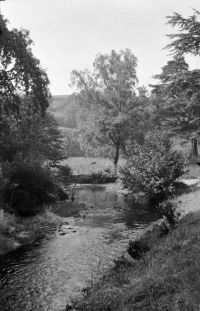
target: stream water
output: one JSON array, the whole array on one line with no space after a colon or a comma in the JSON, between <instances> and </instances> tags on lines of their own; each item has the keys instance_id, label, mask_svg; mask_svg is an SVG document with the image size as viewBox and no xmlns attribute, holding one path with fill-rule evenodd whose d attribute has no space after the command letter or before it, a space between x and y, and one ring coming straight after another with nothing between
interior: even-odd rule
<instances>
[{"instance_id":1,"label":"stream water","mask_svg":"<svg viewBox=\"0 0 200 311\"><path fill-rule=\"evenodd\" d=\"M159 215L150 208L147 203L143 202L136 203L132 199L117 192L107 191L101 186L94 187L85 185L76 191L76 201L81 202L88 203L91 207L80 217L66 219L66 223L60 228L54 228L46 233L43 239L33 244L14 251L3 257L0 261L0 311L64 311L66 303L75 297L79 296L83 287L87 286L98 277L107 269L113 265L114 260L121 255L125 250L129 239L133 236L140 230L159 218Z\"/></svg>"}]
</instances>

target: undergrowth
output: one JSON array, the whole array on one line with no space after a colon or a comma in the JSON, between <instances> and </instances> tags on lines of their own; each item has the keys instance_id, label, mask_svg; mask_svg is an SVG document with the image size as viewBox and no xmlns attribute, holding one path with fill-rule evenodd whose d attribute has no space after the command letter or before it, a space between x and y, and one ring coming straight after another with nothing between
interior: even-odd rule
<instances>
[{"instance_id":1,"label":"undergrowth","mask_svg":"<svg viewBox=\"0 0 200 311\"><path fill-rule=\"evenodd\" d=\"M123 260L116 268L108 272L96 285L84 292L84 299L76 304L75 308L80 311L147 311L153 310L162 311L192 311L199 310L200 300L200 255L200 212L190 214L181 219L167 235L159 239L155 239L151 246L150 251L141 253L143 260L133 260L128 263L123 264Z\"/></svg>"}]
</instances>

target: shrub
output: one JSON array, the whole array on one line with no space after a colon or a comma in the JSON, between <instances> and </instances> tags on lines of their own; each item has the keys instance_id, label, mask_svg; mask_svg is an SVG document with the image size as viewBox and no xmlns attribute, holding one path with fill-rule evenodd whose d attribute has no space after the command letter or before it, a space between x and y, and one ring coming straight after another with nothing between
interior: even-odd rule
<instances>
[{"instance_id":1,"label":"shrub","mask_svg":"<svg viewBox=\"0 0 200 311\"><path fill-rule=\"evenodd\" d=\"M116 179L116 175L112 172L111 171L110 169L105 169L107 170L96 172L97 173L92 173L91 175L91 179L92 183L106 183L115 182L117 178Z\"/></svg>"},{"instance_id":2,"label":"shrub","mask_svg":"<svg viewBox=\"0 0 200 311\"><path fill-rule=\"evenodd\" d=\"M179 218L180 214L180 213L177 212L177 205L174 203L170 201L164 201L158 205L159 210L167 219L167 220L171 226L175 225Z\"/></svg>"},{"instance_id":3,"label":"shrub","mask_svg":"<svg viewBox=\"0 0 200 311\"><path fill-rule=\"evenodd\" d=\"M51 198L50 194L54 192L55 186L52 180L51 175L49 170L41 167L39 164L35 165L24 163L16 162L18 163L8 163L4 164L3 169L3 175L6 182L3 193L3 197L9 208L9 209L13 210L19 214L28 216L37 213L41 208L42 204L49 202Z\"/></svg>"},{"instance_id":4,"label":"shrub","mask_svg":"<svg viewBox=\"0 0 200 311\"><path fill-rule=\"evenodd\" d=\"M174 191L175 180L184 173L184 161L182 156L176 151L172 150L171 142L168 136L160 133L155 132L147 135L142 146L134 143L132 153L129 157L125 168L121 170L123 185L133 193L138 192L142 192L148 195L150 200L155 203L161 201L170 195L172 195Z\"/></svg>"},{"instance_id":5,"label":"shrub","mask_svg":"<svg viewBox=\"0 0 200 311\"><path fill-rule=\"evenodd\" d=\"M146 242L141 239L140 240L130 241L129 242L129 248L128 246L127 251L132 258L138 260L142 258L143 254L149 251L150 249Z\"/></svg>"},{"instance_id":6,"label":"shrub","mask_svg":"<svg viewBox=\"0 0 200 311\"><path fill-rule=\"evenodd\" d=\"M58 170L58 178L61 182L66 184L66 183L68 184L69 183L71 178L73 175L72 169L67 165L63 166L60 166Z\"/></svg>"}]
</instances>

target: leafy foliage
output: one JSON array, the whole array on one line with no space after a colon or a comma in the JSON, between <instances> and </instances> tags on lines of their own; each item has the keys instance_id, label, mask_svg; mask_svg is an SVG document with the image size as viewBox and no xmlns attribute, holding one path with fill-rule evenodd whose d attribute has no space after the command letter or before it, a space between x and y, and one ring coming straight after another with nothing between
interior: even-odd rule
<instances>
[{"instance_id":1,"label":"leafy foliage","mask_svg":"<svg viewBox=\"0 0 200 311\"><path fill-rule=\"evenodd\" d=\"M172 16L168 16L168 24L178 29L180 33L171 34L167 36L171 39L171 43L166 46L166 48L171 50L174 55L174 59L168 62L167 65L162 68L162 73L153 77L159 80L159 84L153 86L154 102L158 108L156 112L158 121L163 125L167 126L176 131L197 131L200 124L199 104L200 94L199 90L200 88L200 70L189 70L189 68L183 57L184 54L188 54L199 55L200 41L200 23L199 19L200 15L200 11L193 10L194 14L186 19L178 13L174 13Z\"/></svg>"},{"instance_id":2,"label":"leafy foliage","mask_svg":"<svg viewBox=\"0 0 200 311\"><path fill-rule=\"evenodd\" d=\"M180 176L184 173L184 162L181 155L175 151L172 150L170 141L167 135L156 133L150 133L145 138L144 143L142 146L135 143L133 147L132 154L128 159L126 167L121 171L122 175L122 181L125 187L129 189L132 193L137 192L142 192L148 195L150 200L155 202L162 201L166 197L173 194L175 181Z\"/></svg>"},{"instance_id":3,"label":"leafy foliage","mask_svg":"<svg viewBox=\"0 0 200 311\"><path fill-rule=\"evenodd\" d=\"M39 60L34 57L31 50L32 41L29 36L29 32L25 30L9 29L7 26L7 22L0 14L1 41L0 39L0 78L1 82L0 87L0 161L2 169L3 188L2 192L6 203L19 214L28 215L32 214L40 210L42 204L59 197L67 197L53 180L49 168L51 166L56 166L62 158L62 138L55 121L46 111L51 100L51 96L48 87L49 81L45 71L41 68Z\"/></svg>"},{"instance_id":4,"label":"leafy foliage","mask_svg":"<svg viewBox=\"0 0 200 311\"><path fill-rule=\"evenodd\" d=\"M113 173L112 173L110 169L105 169L107 170L96 172L98 173L92 173L90 177L91 178L91 182L94 183L98 183L96 184L101 183L99 184L104 183L109 183L117 181L115 180L117 179L115 174Z\"/></svg>"},{"instance_id":5,"label":"leafy foliage","mask_svg":"<svg viewBox=\"0 0 200 311\"><path fill-rule=\"evenodd\" d=\"M192 71L188 70L188 65L185 61L183 57L177 56L172 60L170 61L162 68L162 73L153 77L159 80L159 84L152 85L153 88L152 93L154 97L154 103L156 106L156 113L157 119L162 126L169 127L175 131L194 131L198 129L200 124L199 102L200 98L200 70L197 69Z\"/></svg>"},{"instance_id":6,"label":"leafy foliage","mask_svg":"<svg viewBox=\"0 0 200 311\"><path fill-rule=\"evenodd\" d=\"M71 177L73 176L73 172L71 168L67 165L63 166L61 165L58 170L58 174L57 172L58 178L59 180L66 185L67 184L68 184L70 180L70 176Z\"/></svg>"},{"instance_id":7,"label":"leafy foliage","mask_svg":"<svg viewBox=\"0 0 200 311\"><path fill-rule=\"evenodd\" d=\"M29 36L29 32L23 29L21 30L13 29L9 30L7 26L7 21L0 14L0 27L1 31L0 50L0 78L1 82L0 87L0 97L1 101L0 106L0 111L4 109L13 111L19 108L19 96L31 96L35 109L40 110L42 114L49 105L50 98L50 93L48 87L49 81L45 71L41 68L39 60L34 57L31 50L32 41Z\"/></svg>"},{"instance_id":8,"label":"leafy foliage","mask_svg":"<svg viewBox=\"0 0 200 311\"><path fill-rule=\"evenodd\" d=\"M84 150L85 148L84 144L83 139L80 138L81 134L79 130L75 129L59 127L59 129L62 134L62 139L63 153L65 156L65 158L72 157L76 157L83 156L85 155Z\"/></svg>"},{"instance_id":9,"label":"leafy foliage","mask_svg":"<svg viewBox=\"0 0 200 311\"><path fill-rule=\"evenodd\" d=\"M3 173L4 177L7 182L5 185L3 195L5 201L8 205L9 209L13 210L19 214L27 216L34 214L41 209L41 205L50 201L50 197L49 194L54 192L54 184L49 170L46 169L35 163L35 165L29 163L25 163L18 161L11 164L6 162L3 166Z\"/></svg>"},{"instance_id":10,"label":"leafy foliage","mask_svg":"<svg viewBox=\"0 0 200 311\"><path fill-rule=\"evenodd\" d=\"M96 58L93 64L94 69L93 72L86 71L72 71L72 82L79 89L80 105L85 109L84 116L85 120L84 124L87 123L85 127L85 135L93 144L95 140L97 146L98 143L112 146L115 150L114 160L114 164L117 165L120 153L121 150L125 148L125 143L129 136L130 129L136 126L135 116L141 115L142 109L141 101L136 96L136 85L137 81L136 72L137 59L128 49L118 53L112 49L110 56L109 54L99 54Z\"/></svg>"},{"instance_id":11,"label":"leafy foliage","mask_svg":"<svg viewBox=\"0 0 200 311\"><path fill-rule=\"evenodd\" d=\"M180 215L177 211L177 204L169 200L160 203L158 207L160 212L166 217L169 224L173 226L174 225L176 224L178 220Z\"/></svg>"},{"instance_id":12,"label":"leafy foliage","mask_svg":"<svg viewBox=\"0 0 200 311\"><path fill-rule=\"evenodd\" d=\"M173 41L165 48L170 48L173 53L178 54L190 53L191 54L198 55L200 52L200 20L199 22L200 13L198 10L194 10L194 14L193 15L186 18L182 17L179 13L175 13L171 16L168 16L168 24L172 26L173 27L178 27L180 32L175 34L171 34L167 36Z\"/></svg>"},{"instance_id":13,"label":"leafy foliage","mask_svg":"<svg viewBox=\"0 0 200 311\"><path fill-rule=\"evenodd\" d=\"M50 165L55 165L58 161L62 159L62 138L54 119L50 115L46 114L43 118L39 112L35 112L32 104L32 100L25 98L21 100L19 112L5 114L2 122L0 123L2 130L0 134L0 157L1 161L13 161L19 152L24 158L32 160L32 159L36 159L42 163L46 162Z\"/></svg>"}]
</instances>

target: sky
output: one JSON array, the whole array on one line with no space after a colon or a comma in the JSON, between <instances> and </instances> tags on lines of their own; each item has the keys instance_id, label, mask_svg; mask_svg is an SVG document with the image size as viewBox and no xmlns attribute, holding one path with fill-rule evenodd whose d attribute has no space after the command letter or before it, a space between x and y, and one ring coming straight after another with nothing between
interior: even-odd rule
<instances>
[{"instance_id":1,"label":"sky","mask_svg":"<svg viewBox=\"0 0 200 311\"><path fill-rule=\"evenodd\" d=\"M161 69L171 57L168 51L162 49L169 43L169 39L165 36L173 31L169 25L165 25L167 21L166 16L171 15L176 11L186 17L193 14L192 8L200 10L200 0L53 0L7 0L1 2L1 7L2 13L9 21L9 27L22 28L29 29L31 38L34 42L33 51L34 55L40 60L42 66L47 72L51 83L50 88L53 95L61 95L70 94L75 90L70 87L70 74L72 70L92 69L92 64L95 58L98 53L109 53L113 49L118 50L129 48L138 59L137 75L139 79L139 84L147 86L151 83L155 83L152 76L161 72ZM200 57L186 57L191 69L200 68Z\"/></svg>"}]
</instances>

